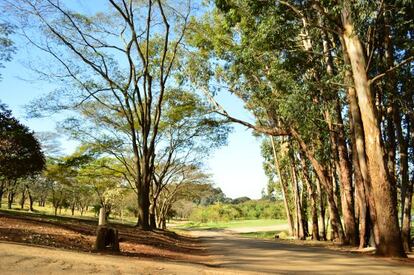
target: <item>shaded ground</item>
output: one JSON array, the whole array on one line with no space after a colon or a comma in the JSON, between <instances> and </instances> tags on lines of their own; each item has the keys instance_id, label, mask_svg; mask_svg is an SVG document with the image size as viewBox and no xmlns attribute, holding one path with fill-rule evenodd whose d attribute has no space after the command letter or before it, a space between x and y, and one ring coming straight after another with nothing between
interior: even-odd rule
<instances>
[{"instance_id":1,"label":"shaded ground","mask_svg":"<svg viewBox=\"0 0 414 275\"><path fill-rule=\"evenodd\" d=\"M95 239L95 232L97 225L97 221L73 218L49 216L26 213L12 213L0 211L0 241L7 241L53 247L86 252L91 252ZM200 262L204 261L205 255L205 250L202 244L195 238L180 235L167 231L157 231L153 232L141 231L134 227L126 225L117 224L113 225L118 228L121 240L120 247L122 255L137 257L154 258L178 261L193 262Z\"/></svg>"}]
</instances>

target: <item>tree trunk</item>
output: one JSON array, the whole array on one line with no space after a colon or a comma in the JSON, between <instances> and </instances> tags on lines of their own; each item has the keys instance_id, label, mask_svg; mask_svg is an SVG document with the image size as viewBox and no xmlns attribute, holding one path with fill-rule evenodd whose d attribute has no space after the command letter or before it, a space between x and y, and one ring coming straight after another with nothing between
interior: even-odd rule
<instances>
[{"instance_id":1,"label":"tree trunk","mask_svg":"<svg viewBox=\"0 0 414 275\"><path fill-rule=\"evenodd\" d=\"M342 109L338 97L336 100L334 110L337 128L333 129L332 122L328 110L325 114L326 119L329 127L334 156L335 164L339 172L339 179L341 191L340 195L341 199L342 212L343 216L346 242L356 246L357 240L357 229L355 219L355 215L352 182L352 174L348 151L346 144L346 137L341 113ZM323 45L326 67L326 71L329 76L333 77L334 73L334 65L330 50L331 46L326 31L323 31L322 40L323 38Z\"/></svg>"},{"instance_id":2,"label":"tree trunk","mask_svg":"<svg viewBox=\"0 0 414 275\"><path fill-rule=\"evenodd\" d=\"M8 209L12 209L12 205L14 201L15 192L13 191L9 191L8 194Z\"/></svg>"},{"instance_id":3,"label":"tree trunk","mask_svg":"<svg viewBox=\"0 0 414 275\"><path fill-rule=\"evenodd\" d=\"M0 185L0 209L2 206L2 201L5 190L6 184L6 180L1 180Z\"/></svg>"},{"instance_id":4,"label":"tree trunk","mask_svg":"<svg viewBox=\"0 0 414 275\"><path fill-rule=\"evenodd\" d=\"M323 187L325 188L330 209L333 213L331 223L335 231L337 231L340 244L345 242L345 238L342 226L341 220L338 209L336 205L334 196L332 183L330 178L326 170L316 159L310 151L305 143L294 129L291 129L292 136L297 140L301 149L304 153L311 163L320 182Z\"/></svg>"},{"instance_id":5,"label":"tree trunk","mask_svg":"<svg viewBox=\"0 0 414 275\"><path fill-rule=\"evenodd\" d=\"M343 125L343 121L341 113L342 110L338 99L337 98L336 107L336 113L338 126L337 131L338 129L337 139L338 161L340 173L341 193L341 201L343 217L344 221L345 233L347 241L352 245L357 245L358 239L358 228L356 227L355 214L354 203L354 199L353 195L354 191L352 185L352 177L351 164L349 158L348 149L346 145L345 132Z\"/></svg>"},{"instance_id":6,"label":"tree trunk","mask_svg":"<svg viewBox=\"0 0 414 275\"><path fill-rule=\"evenodd\" d=\"M284 205L286 213L287 221L288 221L289 233L290 236L293 236L294 232L294 228L292 218L291 212L289 207L287 195L289 193L287 192L288 188L285 181L282 176L280 168L279 160L277 154L273 137L270 137L272 148L274 160L276 171L278 175L282 193Z\"/></svg>"},{"instance_id":7,"label":"tree trunk","mask_svg":"<svg viewBox=\"0 0 414 275\"><path fill-rule=\"evenodd\" d=\"M402 180L406 185L404 192L404 200L401 201L402 207L402 227L401 231L403 246L404 250L409 252L413 250L411 250L411 214L412 200L413 192L414 178L409 182L408 175L408 154L405 156L400 154L400 158L401 166L400 170ZM408 128L412 140L414 137L414 128L412 124L414 124L414 116L411 116L408 123L407 130ZM403 146L399 145L403 148L404 153L405 151L404 145L408 147L408 143L402 142ZM397 130L398 136L399 134Z\"/></svg>"},{"instance_id":8,"label":"tree trunk","mask_svg":"<svg viewBox=\"0 0 414 275\"><path fill-rule=\"evenodd\" d=\"M140 229L145 230L150 230L149 217L149 209L150 205L149 194L149 186L147 186L144 182L142 188L138 189L141 191L138 194L138 221L137 225Z\"/></svg>"},{"instance_id":9,"label":"tree trunk","mask_svg":"<svg viewBox=\"0 0 414 275\"><path fill-rule=\"evenodd\" d=\"M32 194L31 194L29 189L27 189L29 200L29 211L33 212L34 210L33 206L34 202L34 198L33 198Z\"/></svg>"},{"instance_id":10,"label":"tree trunk","mask_svg":"<svg viewBox=\"0 0 414 275\"><path fill-rule=\"evenodd\" d=\"M318 218L317 207L317 202L316 193L312 184L309 176L305 159L303 155L301 153L301 160L303 177L304 181L307 186L309 197L311 204L312 229L312 239L315 240L320 240L319 233Z\"/></svg>"},{"instance_id":11,"label":"tree trunk","mask_svg":"<svg viewBox=\"0 0 414 275\"><path fill-rule=\"evenodd\" d=\"M320 217L321 232L321 236L322 240L326 241L327 239L326 235L325 216L325 210L324 197L323 192L321 188L320 182L317 178L316 181L317 191L319 195L319 199Z\"/></svg>"},{"instance_id":12,"label":"tree trunk","mask_svg":"<svg viewBox=\"0 0 414 275\"><path fill-rule=\"evenodd\" d=\"M290 164L291 172L293 187L295 204L295 208L296 212L295 219L296 228L295 235L296 238L301 240L305 239L304 229L302 215L302 206L300 201L299 192L299 188L295 165L295 158L293 155L293 153L289 152Z\"/></svg>"},{"instance_id":13,"label":"tree trunk","mask_svg":"<svg viewBox=\"0 0 414 275\"><path fill-rule=\"evenodd\" d=\"M403 217L402 232L403 246L405 251L411 251L411 211L412 203L413 187L414 183L412 180L411 182L407 188L405 197L405 201L403 202L405 206L404 209Z\"/></svg>"},{"instance_id":14,"label":"tree trunk","mask_svg":"<svg viewBox=\"0 0 414 275\"><path fill-rule=\"evenodd\" d=\"M150 206L149 211L149 221L151 229L155 229L157 228L156 217L155 209L156 205L156 201L154 198Z\"/></svg>"},{"instance_id":15,"label":"tree trunk","mask_svg":"<svg viewBox=\"0 0 414 275\"><path fill-rule=\"evenodd\" d=\"M379 234L379 243L377 249L377 254L384 256L405 257L398 224L398 215L395 196L391 183L387 166L383 158L383 147L381 143L381 133L379 128L375 110L374 99L365 69L366 65L364 52L358 36L355 31L351 17L350 8L351 3L347 0L344 4L342 12L342 16L343 30L342 35L346 45L346 49L351 65L354 83L360 109L365 137L365 148L368 161L368 167L372 185L372 193L375 204L377 216L377 223Z\"/></svg>"},{"instance_id":16,"label":"tree trunk","mask_svg":"<svg viewBox=\"0 0 414 275\"><path fill-rule=\"evenodd\" d=\"M365 247L368 243L369 227L367 218L369 214L366 196L363 179L358 160L358 155L357 151L353 118L350 110L350 120L349 118L350 126L350 131L352 151L352 162L354 170L354 181L356 193L356 203L358 211L359 237L359 248L361 249Z\"/></svg>"},{"instance_id":17,"label":"tree trunk","mask_svg":"<svg viewBox=\"0 0 414 275\"><path fill-rule=\"evenodd\" d=\"M20 207L21 211L22 210L24 209L24 205L26 200L26 189L24 186L21 194Z\"/></svg>"}]
</instances>

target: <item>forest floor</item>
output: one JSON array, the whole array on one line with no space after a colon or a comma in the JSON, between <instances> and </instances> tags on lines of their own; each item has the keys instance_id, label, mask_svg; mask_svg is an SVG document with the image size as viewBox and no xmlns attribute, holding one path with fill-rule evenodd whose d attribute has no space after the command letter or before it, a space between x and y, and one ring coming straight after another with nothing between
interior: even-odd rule
<instances>
[{"instance_id":1,"label":"forest floor","mask_svg":"<svg viewBox=\"0 0 414 275\"><path fill-rule=\"evenodd\" d=\"M121 253L116 254L106 253L92 253L96 222L77 219L48 217L25 214L12 214L0 211L0 274L83 274L88 273L111 274L261 274L268 273L277 274L308 273L319 274L414 274L414 263L412 258L400 260L379 258L369 255L349 251L348 247L338 247L326 242L322 243L302 242L283 240L266 240L241 237L239 232L224 229L204 230L190 230L180 235L170 232L144 232L130 226L122 225L114 225L119 229L121 240ZM261 229L252 227L241 231L256 230Z\"/></svg>"}]
</instances>

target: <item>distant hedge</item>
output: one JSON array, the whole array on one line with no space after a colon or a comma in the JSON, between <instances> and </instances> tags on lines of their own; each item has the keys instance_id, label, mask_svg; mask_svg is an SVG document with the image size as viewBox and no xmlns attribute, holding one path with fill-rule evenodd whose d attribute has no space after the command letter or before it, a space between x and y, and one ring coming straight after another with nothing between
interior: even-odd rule
<instances>
[{"instance_id":1,"label":"distant hedge","mask_svg":"<svg viewBox=\"0 0 414 275\"><path fill-rule=\"evenodd\" d=\"M190 216L190 220L196 222L209 222L228 221L240 219L287 219L283 207L283 203L278 201L260 200L250 200L237 204L228 204L218 203L213 205L196 207L192 212Z\"/></svg>"}]
</instances>

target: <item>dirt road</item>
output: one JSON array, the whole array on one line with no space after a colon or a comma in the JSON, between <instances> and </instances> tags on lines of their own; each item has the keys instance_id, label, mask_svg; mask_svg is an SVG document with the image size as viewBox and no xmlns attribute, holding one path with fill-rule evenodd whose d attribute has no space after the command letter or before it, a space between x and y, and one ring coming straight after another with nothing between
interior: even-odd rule
<instances>
[{"instance_id":1,"label":"dirt road","mask_svg":"<svg viewBox=\"0 0 414 275\"><path fill-rule=\"evenodd\" d=\"M206 256L205 263L201 264L190 264L137 258L74 252L56 249L35 247L8 243L0 243L0 274L141 274L263 274L267 273L276 274L383 274L414 274L414 265L405 261L382 259L334 251L329 249L304 246L277 241L270 241L242 238L223 232L199 231L192 233L199 236L208 248L210 256Z\"/></svg>"},{"instance_id":2,"label":"dirt road","mask_svg":"<svg viewBox=\"0 0 414 275\"><path fill-rule=\"evenodd\" d=\"M306 246L288 243L283 241L271 240L261 240L239 237L223 232L194 232L202 238L209 248L210 252L214 259L214 264L223 268L233 270L238 273L239 271L257 273L288 274L294 274L298 273L307 274L414 274L414 263L407 260L395 260L371 257L366 255L354 254L337 251L326 248Z\"/></svg>"}]
</instances>

